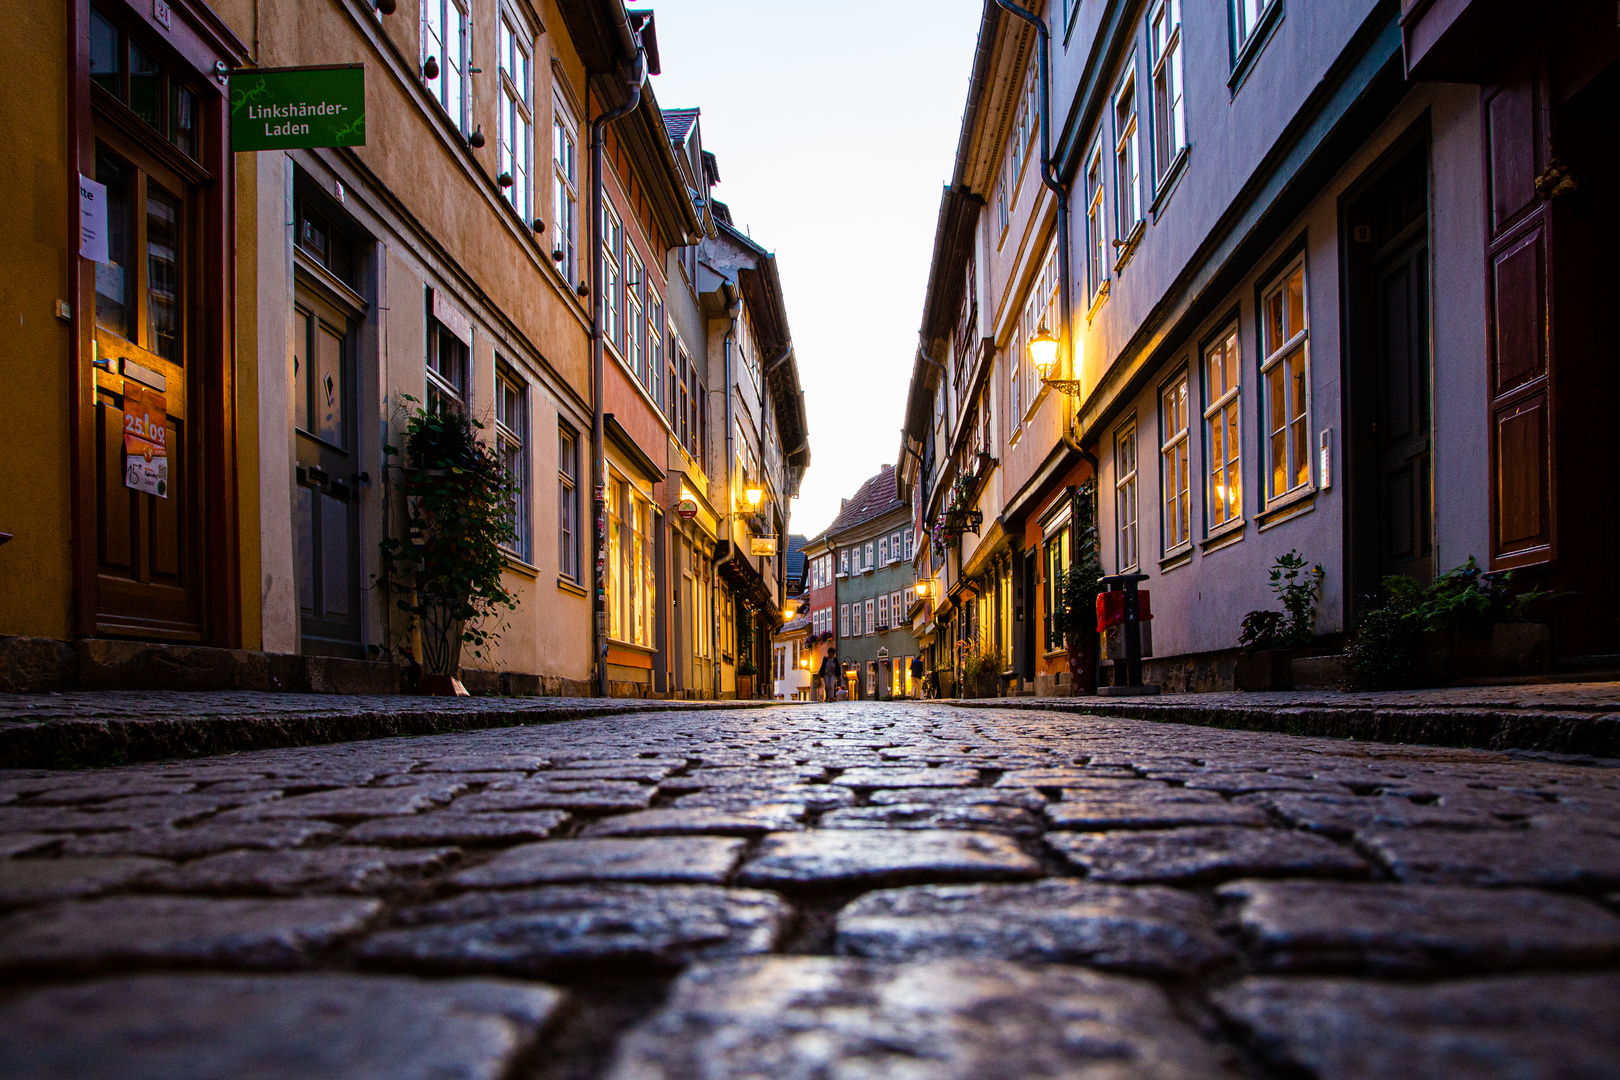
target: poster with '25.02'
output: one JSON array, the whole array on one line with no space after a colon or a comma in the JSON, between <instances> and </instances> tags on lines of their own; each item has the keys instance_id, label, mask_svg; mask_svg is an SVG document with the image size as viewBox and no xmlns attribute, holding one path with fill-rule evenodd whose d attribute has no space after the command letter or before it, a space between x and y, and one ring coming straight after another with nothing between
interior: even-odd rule
<instances>
[{"instance_id":1,"label":"poster with '25.02'","mask_svg":"<svg viewBox=\"0 0 1620 1080\"><path fill-rule=\"evenodd\" d=\"M163 498L168 498L168 477L166 439L166 396L129 380L126 384L124 399L125 486Z\"/></svg>"}]
</instances>

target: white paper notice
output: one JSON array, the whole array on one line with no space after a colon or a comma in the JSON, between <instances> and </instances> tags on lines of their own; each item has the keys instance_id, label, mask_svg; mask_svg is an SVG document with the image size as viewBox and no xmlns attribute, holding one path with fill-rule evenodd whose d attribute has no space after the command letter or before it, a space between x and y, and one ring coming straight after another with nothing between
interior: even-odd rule
<instances>
[{"instance_id":1,"label":"white paper notice","mask_svg":"<svg viewBox=\"0 0 1620 1080\"><path fill-rule=\"evenodd\" d=\"M108 238L109 224L106 187L81 175L79 180L81 242L80 255L101 264L110 263Z\"/></svg>"}]
</instances>

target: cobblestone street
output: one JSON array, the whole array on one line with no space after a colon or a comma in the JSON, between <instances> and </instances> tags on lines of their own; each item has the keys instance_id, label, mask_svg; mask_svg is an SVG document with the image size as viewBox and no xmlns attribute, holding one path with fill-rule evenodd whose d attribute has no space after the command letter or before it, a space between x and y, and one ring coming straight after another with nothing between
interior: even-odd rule
<instances>
[{"instance_id":1,"label":"cobblestone street","mask_svg":"<svg viewBox=\"0 0 1620 1080\"><path fill-rule=\"evenodd\" d=\"M10 1080L247 1077L803 1080L1069 1077L1614 1078L1620 1070L1620 762L1375 744L1063 714L902 703L654 713L81 771L0 771L0 1075Z\"/></svg>"}]
</instances>

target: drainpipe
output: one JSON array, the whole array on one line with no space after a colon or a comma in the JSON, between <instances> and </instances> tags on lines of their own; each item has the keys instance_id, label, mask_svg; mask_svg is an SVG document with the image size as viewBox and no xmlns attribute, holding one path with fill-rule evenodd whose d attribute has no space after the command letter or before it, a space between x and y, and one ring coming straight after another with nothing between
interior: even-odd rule
<instances>
[{"instance_id":1,"label":"drainpipe","mask_svg":"<svg viewBox=\"0 0 1620 1080\"><path fill-rule=\"evenodd\" d=\"M726 500L726 537L728 541L728 553L711 567L718 588L720 567L735 561L738 548L734 530L735 500L732 470L735 452L734 443L733 358L733 343L741 310L741 300L727 283L725 288L730 298L727 311L728 327L724 342L723 361L725 442L724 469ZM717 699L721 682L721 662L718 644L719 614L717 610L713 629L714 693Z\"/></svg>"},{"instance_id":2,"label":"drainpipe","mask_svg":"<svg viewBox=\"0 0 1620 1080\"><path fill-rule=\"evenodd\" d=\"M1073 360L1071 257L1069 195L1052 170L1050 139L1050 38L1046 24L1038 15L1008 0L994 0L999 7L1035 28L1038 38L1038 62L1041 157L1040 161L1043 184L1053 192L1056 200L1060 314L1059 339L1068 350L1071 370ZM1072 417L1063 424L1061 439L1068 448L1084 455L1085 453L1072 435Z\"/></svg>"},{"instance_id":3,"label":"drainpipe","mask_svg":"<svg viewBox=\"0 0 1620 1080\"><path fill-rule=\"evenodd\" d=\"M598 695L608 697L606 583L606 480L604 414L604 344L602 283L605 270L601 228L604 193L604 133L607 125L633 112L638 107L647 65L645 50L641 47L639 32L632 32L638 50L625 81L629 96L625 104L598 116L591 126L590 144L592 179L590 201L591 249L594 254L591 279L591 382L593 413L592 439L593 531L593 559L595 570L595 588L593 592L593 644Z\"/></svg>"}]
</instances>

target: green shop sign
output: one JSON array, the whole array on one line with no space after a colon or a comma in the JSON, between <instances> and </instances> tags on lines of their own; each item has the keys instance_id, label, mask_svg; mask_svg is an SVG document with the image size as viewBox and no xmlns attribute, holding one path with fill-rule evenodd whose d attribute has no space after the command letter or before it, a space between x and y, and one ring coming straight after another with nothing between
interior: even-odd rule
<instances>
[{"instance_id":1,"label":"green shop sign","mask_svg":"<svg viewBox=\"0 0 1620 1080\"><path fill-rule=\"evenodd\" d=\"M364 65L355 64L311 67L240 69L231 74L231 141L234 152L365 145Z\"/></svg>"}]
</instances>

